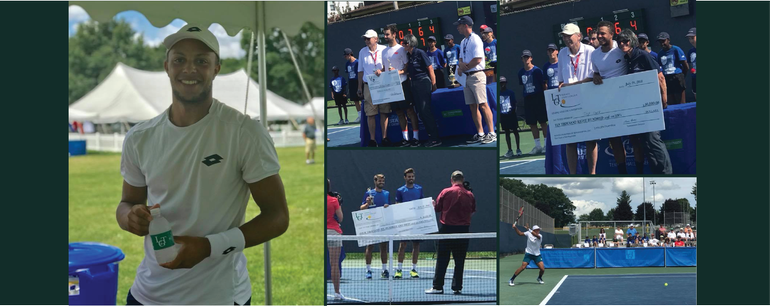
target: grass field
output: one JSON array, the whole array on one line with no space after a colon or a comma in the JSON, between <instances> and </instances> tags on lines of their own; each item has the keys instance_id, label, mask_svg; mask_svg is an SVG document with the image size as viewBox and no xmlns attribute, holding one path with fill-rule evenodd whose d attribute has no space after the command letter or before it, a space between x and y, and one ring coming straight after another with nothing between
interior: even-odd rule
<instances>
[{"instance_id":1,"label":"grass field","mask_svg":"<svg viewBox=\"0 0 770 306\"><path fill-rule=\"evenodd\" d=\"M282 169L280 173L284 182L290 213L290 226L288 231L271 243L272 259L272 285L273 303L279 305L298 304L303 305L324 303L324 262L323 258L324 230L323 176L324 152L322 148L317 149L316 164L308 166L304 162L304 147L277 148ZM143 239L121 230L115 220L115 210L121 196L122 178L119 171L120 154L91 152L85 156L69 158L69 242L90 241L100 242L119 247L126 255L120 266L117 302L122 305L135 276L136 269L143 258ZM252 305L264 304L264 276L263 245L245 250L252 287ZM245 216L248 221L259 213L258 207L251 199Z\"/></svg>"},{"instance_id":2,"label":"grass field","mask_svg":"<svg viewBox=\"0 0 770 306\"><path fill-rule=\"evenodd\" d=\"M696 267L671 267L625 268L581 269L546 269L543 279L545 283L539 285L536 281L538 274L538 269L528 269L522 272L516 279L515 287L508 287L508 281L515 271L521 264L524 254L519 254L505 257L500 259L499 286L500 305L539 305L564 275L606 275L629 274L655 274L678 273L696 273Z\"/></svg>"},{"instance_id":3,"label":"grass field","mask_svg":"<svg viewBox=\"0 0 770 306\"><path fill-rule=\"evenodd\" d=\"M340 120L340 118L337 107L333 108L326 108L326 118L327 126L335 126ZM358 117L357 112L354 104L350 104L346 106L348 113L348 120L350 121L350 125L355 125L357 124L352 122ZM326 106L335 106L333 101L328 101ZM344 110L343 115L344 117ZM362 108L363 110L363 105Z\"/></svg>"}]
</instances>

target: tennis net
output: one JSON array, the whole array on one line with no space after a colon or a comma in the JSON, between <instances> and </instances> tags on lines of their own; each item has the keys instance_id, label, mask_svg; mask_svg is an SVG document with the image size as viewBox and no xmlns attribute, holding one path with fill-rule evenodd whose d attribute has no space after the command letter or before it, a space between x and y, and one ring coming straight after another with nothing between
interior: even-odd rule
<instances>
[{"instance_id":1,"label":"tennis net","mask_svg":"<svg viewBox=\"0 0 770 306\"><path fill-rule=\"evenodd\" d=\"M495 303L497 299L497 233L483 233L408 235L369 235L365 236L345 235L327 235L326 296L327 304L362 304L366 303L417 304L480 303L484 302ZM336 296L331 272L335 267L340 273L340 293L345 297L341 299ZM429 294L425 291L435 287L443 289L443 294ZM436 275L442 273L440 258L445 258L444 276L437 280ZM413 264L413 249L419 250L417 263ZM399 247L404 248L402 264L399 265ZM337 259L338 264L331 264L330 256ZM366 245L371 245L371 253L366 252ZM369 269L367 269L367 257L371 258ZM381 250L385 255L385 267L381 255ZM456 288L461 290L455 293ZM464 255L464 260L459 260Z\"/></svg>"}]
</instances>

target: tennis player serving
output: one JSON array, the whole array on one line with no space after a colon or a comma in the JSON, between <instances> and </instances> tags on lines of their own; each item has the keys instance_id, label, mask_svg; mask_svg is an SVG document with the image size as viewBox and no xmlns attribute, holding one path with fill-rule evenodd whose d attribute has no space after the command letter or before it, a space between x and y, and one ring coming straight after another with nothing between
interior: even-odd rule
<instances>
[{"instance_id":1,"label":"tennis player serving","mask_svg":"<svg viewBox=\"0 0 770 306\"><path fill-rule=\"evenodd\" d=\"M545 271L544 265L540 251L540 247L542 240L542 236L540 233L540 226L534 225L530 231L528 224L525 225L526 232L522 232L514 225L513 227L519 236L527 236L527 243L526 252L522 264L515 272L509 281L509 286L514 286L514 280L526 267L530 261L535 261L540 270L537 280L538 283L543 284L542 277Z\"/></svg>"}]
</instances>

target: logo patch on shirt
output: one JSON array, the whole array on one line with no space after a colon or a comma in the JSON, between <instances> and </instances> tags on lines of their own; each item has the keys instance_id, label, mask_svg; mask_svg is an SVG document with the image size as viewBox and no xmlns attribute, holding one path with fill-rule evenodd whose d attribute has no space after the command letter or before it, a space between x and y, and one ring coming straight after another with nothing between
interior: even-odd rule
<instances>
[{"instance_id":1,"label":"logo patch on shirt","mask_svg":"<svg viewBox=\"0 0 770 306\"><path fill-rule=\"evenodd\" d=\"M217 154L213 154L215 155L211 155L205 158L203 158L205 159L201 162L208 166L211 166L215 164L220 163L223 158Z\"/></svg>"},{"instance_id":2,"label":"logo patch on shirt","mask_svg":"<svg viewBox=\"0 0 770 306\"><path fill-rule=\"evenodd\" d=\"M615 63L619 63L623 60L619 59L615 61L617 62Z\"/></svg>"},{"instance_id":3,"label":"logo patch on shirt","mask_svg":"<svg viewBox=\"0 0 770 306\"><path fill-rule=\"evenodd\" d=\"M223 255L226 255L231 252L235 250L236 248L232 246L228 248L223 252Z\"/></svg>"}]
</instances>

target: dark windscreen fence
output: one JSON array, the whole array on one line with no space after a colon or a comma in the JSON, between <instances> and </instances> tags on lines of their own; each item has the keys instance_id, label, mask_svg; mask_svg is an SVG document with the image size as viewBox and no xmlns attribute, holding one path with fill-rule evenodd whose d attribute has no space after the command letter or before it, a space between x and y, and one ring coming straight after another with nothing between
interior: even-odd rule
<instances>
[{"instance_id":1,"label":"dark windscreen fence","mask_svg":"<svg viewBox=\"0 0 770 306\"><path fill-rule=\"evenodd\" d=\"M471 219L470 232L497 232L497 224L489 221L497 219L497 157L494 150L414 151L393 150L365 151L333 150L327 156L327 176L331 181L331 190L339 193L343 198L341 206L344 216L341 226L344 235L356 235L351 212L360 210L367 188L374 188L373 178L375 174L384 174L386 178L385 189L390 192L389 203L395 203L396 190L405 184L403 172L408 168L414 168L416 177L415 184L422 186L424 197L436 198L443 189L451 186L450 176L455 169L462 171L466 181L470 182L476 202L477 208ZM470 243L470 250L485 250L491 247L482 243ZM350 245L357 252L362 249L354 245ZM437 213L437 220L440 220L441 214ZM491 245L493 251L495 245Z\"/></svg>"},{"instance_id":2,"label":"dark windscreen fence","mask_svg":"<svg viewBox=\"0 0 770 306\"><path fill-rule=\"evenodd\" d=\"M374 235L364 236L342 235L327 235L327 248L338 263L326 268L330 271L338 271L340 296L335 294L334 284L331 273L327 274L326 295L327 304L366 304L371 303L386 304L440 304L463 303L495 303L497 299L497 255L496 248L497 234L493 232L483 233L416 235L402 236ZM367 266L367 255L359 245L372 244L371 264ZM397 260L401 241L405 246L405 258L400 265ZM442 294L429 294L424 291L437 287L443 289ZM413 263L413 251L416 247L419 251L417 263ZM482 250L466 251L470 245L481 246ZM383 265L381 254L387 256L386 264Z\"/></svg>"}]
</instances>

